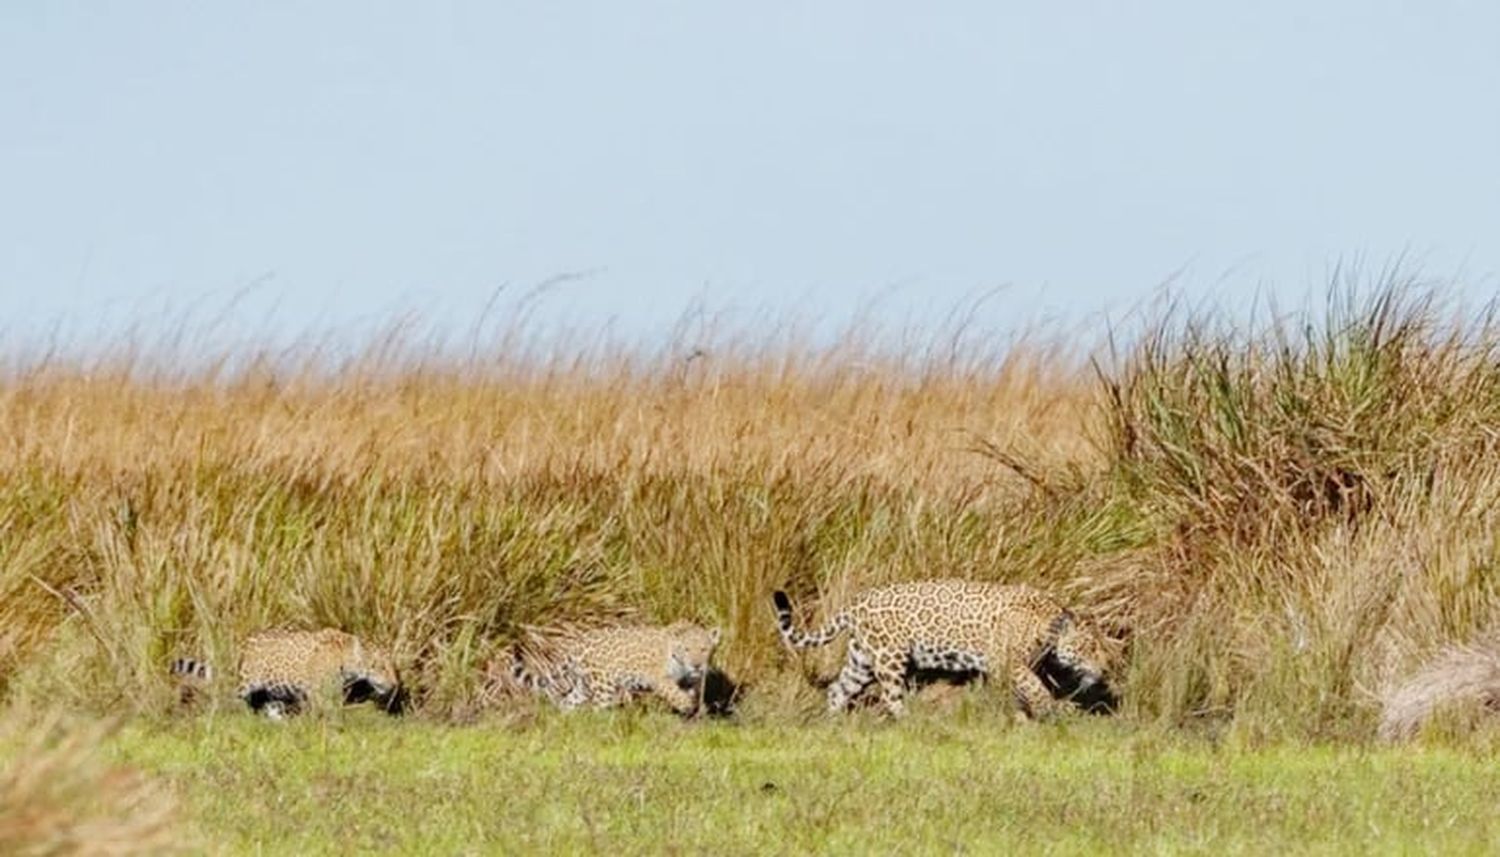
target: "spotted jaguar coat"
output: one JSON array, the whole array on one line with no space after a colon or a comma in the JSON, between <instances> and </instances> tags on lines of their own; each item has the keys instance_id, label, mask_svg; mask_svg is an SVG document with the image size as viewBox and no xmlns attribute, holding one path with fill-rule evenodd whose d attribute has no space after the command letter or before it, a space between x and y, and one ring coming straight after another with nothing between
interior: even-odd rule
<instances>
[{"instance_id":1,"label":"spotted jaguar coat","mask_svg":"<svg viewBox=\"0 0 1500 857\"><path fill-rule=\"evenodd\" d=\"M1107 677L1118 647L1096 628L1032 587L957 580L926 580L885 586L864 591L820 629L806 633L795 628L790 598L781 590L772 594L781 638L793 649L823 646L848 633L849 641L844 667L826 693L830 711L841 711L873 684L886 710L893 715L903 714L907 677L913 669L986 674L1008 671L1019 707L1029 717L1050 709L1056 699L1066 699L1089 711L1112 712L1118 703Z\"/></svg>"},{"instance_id":2,"label":"spotted jaguar coat","mask_svg":"<svg viewBox=\"0 0 1500 857\"><path fill-rule=\"evenodd\" d=\"M551 640L544 650L526 658L519 650L513 653L512 671L516 681L568 711L587 704L600 708L618 706L640 695L654 695L683 716L696 713L701 703L702 689L720 632L684 621L665 626L619 625L575 631Z\"/></svg>"},{"instance_id":3,"label":"spotted jaguar coat","mask_svg":"<svg viewBox=\"0 0 1500 857\"><path fill-rule=\"evenodd\" d=\"M394 664L387 651L340 630L325 628L317 631L271 630L251 634L243 643L238 671L237 695L253 710L277 721L305 710L318 697L331 694L347 705L371 700L390 713L399 713L406 697ZM195 659L179 658L171 664L171 672L181 681L186 692L205 687L215 678L211 665Z\"/></svg>"}]
</instances>

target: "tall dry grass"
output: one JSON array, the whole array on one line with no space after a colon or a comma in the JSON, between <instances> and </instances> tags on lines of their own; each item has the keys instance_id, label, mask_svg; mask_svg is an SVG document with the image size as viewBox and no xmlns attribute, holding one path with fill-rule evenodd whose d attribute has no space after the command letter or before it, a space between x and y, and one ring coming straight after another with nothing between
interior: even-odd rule
<instances>
[{"instance_id":1,"label":"tall dry grass","mask_svg":"<svg viewBox=\"0 0 1500 857\"><path fill-rule=\"evenodd\" d=\"M1492 631L1475 640L1446 647L1401 684L1390 689L1385 696L1378 734L1383 740L1396 741L1409 738L1442 715L1472 718L1476 715L1492 715L1500 710L1500 635Z\"/></svg>"},{"instance_id":2,"label":"tall dry grass","mask_svg":"<svg viewBox=\"0 0 1500 857\"><path fill-rule=\"evenodd\" d=\"M67 728L55 717L36 723L24 724L19 717L9 716L0 722L0 750L6 760L0 764L0 853L22 857L112 857L180 852L182 842L175 828L174 801L164 790L134 772L108 765L97 756L96 747L107 730L100 727Z\"/></svg>"},{"instance_id":3,"label":"tall dry grass","mask_svg":"<svg viewBox=\"0 0 1500 857\"><path fill-rule=\"evenodd\" d=\"M659 353L582 341L544 346L511 331L468 349L424 351L399 333L346 360L226 353L171 370L146 350L83 363L57 358L12 362L0 391L0 593L8 616L0 642L0 693L163 711L168 701L160 666L182 650L229 660L241 635L258 626L331 624L395 642L412 664L425 710L439 714L478 692L479 664L525 625L631 612L721 624L725 667L751 686L797 679L777 645L765 594L778 587L831 603L872 582L942 575L1037 582L1136 634L1126 696L1132 715L1178 722L1230 719L1246 729L1317 734L1369 732L1378 691L1444 643L1496 618L1494 517L1500 481L1493 433L1500 411L1494 325L1459 313L1420 285L1391 278L1370 291L1337 287L1328 310L1235 327L1193 313L1158 312L1141 330L1118 332L1114 353L989 340L961 319L948 332L886 348L855 331L825 346L787 336L754 342L694 331Z\"/></svg>"}]
</instances>

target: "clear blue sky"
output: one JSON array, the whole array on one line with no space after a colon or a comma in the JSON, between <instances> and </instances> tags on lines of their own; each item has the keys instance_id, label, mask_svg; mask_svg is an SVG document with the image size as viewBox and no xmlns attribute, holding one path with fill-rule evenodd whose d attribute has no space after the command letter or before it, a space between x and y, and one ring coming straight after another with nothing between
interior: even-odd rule
<instances>
[{"instance_id":1,"label":"clear blue sky","mask_svg":"<svg viewBox=\"0 0 1500 857\"><path fill-rule=\"evenodd\" d=\"M1430 275L1459 275L1472 291L1493 292L1500 267L1500 5L1488 2L1358 2L780 3L96 3L8 0L0 8L0 329L12 336L133 319L152 325L163 307L222 305L242 286L259 283L233 311L243 321L287 330L373 319L406 308L458 325L504 283L517 291L561 273L590 272L550 293L546 313L589 320L615 316L625 331L656 331L697 297L711 305L843 316L881 293L887 322L931 313L988 287L1009 286L986 309L993 323L1121 310L1175 275L1186 293L1303 292L1340 259L1361 256L1375 266L1404 251Z\"/></svg>"}]
</instances>

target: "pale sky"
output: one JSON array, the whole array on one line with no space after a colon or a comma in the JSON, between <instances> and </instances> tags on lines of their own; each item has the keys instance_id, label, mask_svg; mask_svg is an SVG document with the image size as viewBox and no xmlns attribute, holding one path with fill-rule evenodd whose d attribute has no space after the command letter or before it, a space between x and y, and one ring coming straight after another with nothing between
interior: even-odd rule
<instances>
[{"instance_id":1,"label":"pale sky","mask_svg":"<svg viewBox=\"0 0 1500 857\"><path fill-rule=\"evenodd\" d=\"M691 304L838 317L870 303L887 323L929 317L980 291L1005 286L984 309L988 325L1121 313L1171 279L1188 296L1305 295L1339 259L1363 258L1372 269L1403 253L1427 275L1458 279L1472 295L1491 296L1500 270L1500 4L1485 2L969 2L669 3L77 2L9 0L0 5L0 329L13 343L60 325L76 339L131 321L146 325L216 306L247 328L285 331L378 320L413 309L442 324L463 325L502 284L515 294L556 275L585 272L548 293L544 315L616 323L649 338Z\"/></svg>"}]
</instances>

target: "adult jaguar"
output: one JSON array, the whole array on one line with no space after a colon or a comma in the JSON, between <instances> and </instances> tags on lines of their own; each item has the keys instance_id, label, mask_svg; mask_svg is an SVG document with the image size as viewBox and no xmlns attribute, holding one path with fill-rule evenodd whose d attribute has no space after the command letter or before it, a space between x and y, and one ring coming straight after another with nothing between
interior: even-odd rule
<instances>
[{"instance_id":1,"label":"adult jaguar","mask_svg":"<svg viewBox=\"0 0 1500 857\"><path fill-rule=\"evenodd\" d=\"M1033 587L946 579L902 583L866 590L818 631L800 632L794 625L790 598L780 590L773 594L779 629L785 644L795 649L827 645L845 632L850 636L845 664L826 694L830 711L842 711L870 685L877 685L884 708L895 717L903 714L907 674L914 669L978 673L986 676L1005 669L1010 674L1017 703L1026 716L1035 716L1054 706L1056 699L1065 699L1092 713L1114 712L1118 702L1108 676L1119 647L1095 627Z\"/></svg>"}]
</instances>

